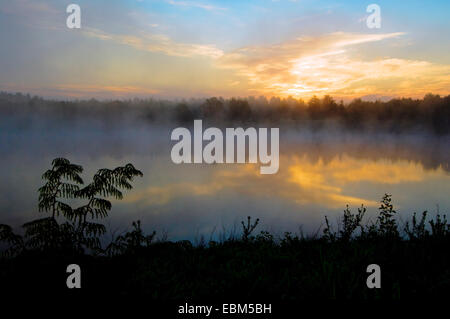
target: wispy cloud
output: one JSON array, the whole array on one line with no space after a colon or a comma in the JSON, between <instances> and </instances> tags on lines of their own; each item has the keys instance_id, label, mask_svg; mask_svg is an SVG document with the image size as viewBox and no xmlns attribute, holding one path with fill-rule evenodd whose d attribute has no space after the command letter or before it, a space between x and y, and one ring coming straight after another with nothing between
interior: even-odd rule
<instances>
[{"instance_id":1,"label":"wispy cloud","mask_svg":"<svg viewBox=\"0 0 450 319\"><path fill-rule=\"evenodd\" d=\"M157 34L143 33L140 35L123 35L108 33L98 29L92 28L85 28L81 31L87 36L97 38L102 40L111 41L132 47L136 49L151 52L160 52L172 56L188 57L197 56L204 56L212 58L218 58L223 55L223 51L217 48L213 45L203 44L195 44L181 43L174 41L167 36L162 34Z\"/></svg>"},{"instance_id":2,"label":"wispy cloud","mask_svg":"<svg viewBox=\"0 0 450 319\"><path fill-rule=\"evenodd\" d=\"M23 24L33 28L60 30L65 26L65 24L55 25L55 21L64 21L64 11L61 9L59 10L46 2L38 0L34 1L30 0L17 0L13 1L4 1L0 3L0 12L4 14L11 15L15 17L17 21L19 21Z\"/></svg>"},{"instance_id":3,"label":"wispy cloud","mask_svg":"<svg viewBox=\"0 0 450 319\"><path fill-rule=\"evenodd\" d=\"M140 31L136 31L136 34L114 34L94 27L82 26L81 33L87 36L131 46L137 49L150 52L160 52L172 56L180 56L184 57L199 56L205 56L215 58L221 57L224 53L213 45L207 44L200 44L180 43L163 34L155 34L150 32ZM38 27L62 31L66 31L65 23L65 11L57 9L48 3L43 1L19 0L0 4L0 11L4 13L16 16L25 22L31 27ZM225 9L195 2L174 1L170 1L170 4L184 6L194 6L208 10ZM139 18L142 23L143 17L132 11L127 15L135 19ZM145 25L154 29L160 25L156 23L149 23Z\"/></svg>"},{"instance_id":4,"label":"wispy cloud","mask_svg":"<svg viewBox=\"0 0 450 319\"><path fill-rule=\"evenodd\" d=\"M16 92L26 92L34 94L44 95L50 97L89 98L103 98L107 96L111 98L129 98L141 96L143 97L151 95L159 94L160 90L151 89L147 87L142 87L126 85L118 85L82 84L56 84L49 86L44 85L26 86L16 83L0 83L0 89L2 90Z\"/></svg>"},{"instance_id":5,"label":"wispy cloud","mask_svg":"<svg viewBox=\"0 0 450 319\"><path fill-rule=\"evenodd\" d=\"M53 14L59 12L47 3L39 0L34 1L28 0L16 0L14 1L6 1L0 4L0 11L5 13L12 14L24 17L30 17L38 13L48 13Z\"/></svg>"},{"instance_id":6,"label":"wispy cloud","mask_svg":"<svg viewBox=\"0 0 450 319\"><path fill-rule=\"evenodd\" d=\"M168 0L167 3L168 3L175 6L189 7L200 8L209 11L219 11L228 10L225 8L216 6L202 3L193 1L180 1Z\"/></svg>"}]
</instances>

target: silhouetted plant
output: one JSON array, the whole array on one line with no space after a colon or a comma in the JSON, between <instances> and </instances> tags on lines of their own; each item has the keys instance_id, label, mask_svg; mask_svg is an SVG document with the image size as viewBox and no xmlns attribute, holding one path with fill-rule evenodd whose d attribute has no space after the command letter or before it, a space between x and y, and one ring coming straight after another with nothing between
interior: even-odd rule
<instances>
[{"instance_id":1,"label":"silhouetted plant","mask_svg":"<svg viewBox=\"0 0 450 319\"><path fill-rule=\"evenodd\" d=\"M322 238L326 241L332 242L336 240L337 239L337 235L336 232L333 231L327 216L325 216L325 227L323 232L323 236Z\"/></svg>"},{"instance_id":2,"label":"silhouetted plant","mask_svg":"<svg viewBox=\"0 0 450 319\"><path fill-rule=\"evenodd\" d=\"M65 233L61 232L61 228L60 226L54 217L47 217L45 218L37 219L33 221L25 223L23 227L25 230L25 242L27 248L36 249L45 249L43 250L64 248L66 249L72 246L70 238L72 234Z\"/></svg>"},{"instance_id":3,"label":"silhouetted plant","mask_svg":"<svg viewBox=\"0 0 450 319\"><path fill-rule=\"evenodd\" d=\"M447 224L447 219L445 214L442 219L440 214L436 214L436 220L430 220L431 232L434 238L435 237L444 237L449 235L450 233L450 224Z\"/></svg>"},{"instance_id":4,"label":"silhouetted plant","mask_svg":"<svg viewBox=\"0 0 450 319\"><path fill-rule=\"evenodd\" d=\"M13 257L13 256L18 254L23 251L24 248L24 244L22 236L15 234L12 230L12 228L8 225L0 224L0 242L5 242L9 247L3 252L2 253L3 256L8 257Z\"/></svg>"},{"instance_id":5,"label":"silhouetted plant","mask_svg":"<svg viewBox=\"0 0 450 319\"><path fill-rule=\"evenodd\" d=\"M51 212L53 219L61 214L65 217L67 217L71 214L72 210L70 206L62 202L60 199L65 198L75 198L76 194L79 190L79 185L83 185L83 181L79 174L83 173L83 168L79 165L72 164L69 160L62 158L57 158L52 161L52 168L44 173L41 178L47 182L39 189L39 211Z\"/></svg>"},{"instance_id":6,"label":"silhouetted plant","mask_svg":"<svg viewBox=\"0 0 450 319\"><path fill-rule=\"evenodd\" d=\"M347 205L342 218L342 225L343 229L339 232L340 234L340 239L344 241L348 241L351 239L354 232L358 227L363 231L363 227L361 224L361 222L363 218L366 211L366 209L362 204L360 208L358 208L358 213L356 214L352 214L350 210L348 205Z\"/></svg>"},{"instance_id":7,"label":"silhouetted plant","mask_svg":"<svg viewBox=\"0 0 450 319\"><path fill-rule=\"evenodd\" d=\"M106 217L111 209L111 202L105 198L112 197L122 200L123 196L121 189L132 189L130 182L137 176L142 176L141 172L135 169L131 163L122 167L118 167L113 170L101 169L94 175L93 182L82 188L83 181L79 174L84 170L81 166L73 164L68 160L63 158L57 158L52 161L52 168L46 171L42 177L45 181L44 185L39 188L39 211L50 213L50 217L41 218L24 224L25 232L25 240L18 235L13 234L10 226L2 225L1 230L0 240L10 244L10 249L17 250L21 247L26 248L47 250L56 249L70 250L81 253L87 248L95 251L100 249L100 236L106 232L105 225L93 221L98 219ZM75 209L62 201L64 199L84 199L89 201L84 205ZM63 218L64 222L58 223L56 218Z\"/></svg>"},{"instance_id":8,"label":"silhouetted plant","mask_svg":"<svg viewBox=\"0 0 450 319\"><path fill-rule=\"evenodd\" d=\"M47 249L66 248L71 241L72 234L65 231L63 232L56 220L60 215L65 218L70 218L73 211L71 207L62 201L62 199L69 199L76 198L76 194L79 190L79 186L84 183L79 174L83 172L83 167L73 164L68 160L63 158L57 158L52 161L52 168L48 170L42 175L42 179L45 180L45 184L39 188L39 197L38 210L51 213L50 217L38 219L24 224L26 242L26 246L34 249L38 248Z\"/></svg>"},{"instance_id":9,"label":"silhouetted plant","mask_svg":"<svg viewBox=\"0 0 450 319\"><path fill-rule=\"evenodd\" d=\"M267 231L261 231L256 237L256 241L261 242L269 243L273 243L274 239L272 234L271 234Z\"/></svg>"},{"instance_id":10,"label":"silhouetted plant","mask_svg":"<svg viewBox=\"0 0 450 319\"><path fill-rule=\"evenodd\" d=\"M305 239L302 237L300 237L296 235L294 235L290 232L285 232L283 238L281 238L281 245L284 246L289 246L295 243L297 243Z\"/></svg>"},{"instance_id":11,"label":"silhouetted plant","mask_svg":"<svg viewBox=\"0 0 450 319\"><path fill-rule=\"evenodd\" d=\"M142 176L142 173L134 168L133 164L128 164L122 167L118 167L113 170L107 169L101 169L95 174L91 183L83 188L75 192L76 198L84 199L88 200L87 204L79 207L71 211L69 219L72 222L69 228L75 232L75 243L77 243L79 249L83 246L93 249L99 248L99 236L104 234L107 231L103 224L93 222L93 220L107 217L112 206L110 201L106 200L107 197L112 197L119 200L124 197L120 189L132 189L130 182L137 176Z\"/></svg>"},{"instance_id":12,"label":"silhouetted plant","mask_svg":"<svg viewBox=\"0 0 450 319\"><path fill-rule=\"evenodd\" d=\"M345 241L349 241L353 238L355 230L360 229L359 239L368 239L372 240L381 237L398 238L399 234L396 222L394 217L396 213L391 202L391 195L385 194L381 201L380 212L376 222L369 225L364 225L361 223L366 212L366 209L363 204L358 210L358 214L352 214L348 205L347 205L343 216L338 222L339 228L341 228L338 233L334 231L329 221L327 216L325 216L325 227L323 231L323 240L331 242L338 240Z\"/></svg>"},{"instance_id":13,"label":"silhouetted plant","mask_svg":"<svg viewBox=\"0 0 450 319\"><path fill-rule=\"evenodd\" d=\"M393 207L392 200L392 195L386 193L381 200L381 204L379 208L380 213L377 219L378 231L381 236L394 238L399 237L399 233L397 227L396 221L394 217L396 213Z\"/></svg>"},{"instance_id":14,"label":"silhouetted plant","mask_svg":"<svg viewBox=\"0 0 450 319\"><path fill-rule=\"evenodd\" d=\"M118 236L115 240L110 243L105 250L106 255L115 255L120 254L126 252L128 253L137 251L141 248L150 246L156 235L155 231L149 235L145 235L141 227L141 223L138 219L138 221L133 221L132 224L133 230L127 232L123 235Z\"/></svg>"},{"instance_id":15,"label":"silhouetted plant","mask_svg":"<svg viewBox=\"0 0 450 319\"><path fill-rule=\"evenodd\" d=\"M251 222L251 218L252 217L248 216L247 221L247 225L245 225L244 221L241 221L242 227L243 227L243 231L242 240L244 241L248 241L250 238L250 236L253 231L257 226L259 222L259 217L252 225Z\"/></svg>"},{"instance_id":16,"label":"silhouetted plant","mask_svg":"<svg viewBox=\"0 0 450 319\"><path fill-rule=\"evenodd\" d=\"M413 213L411 228L410 227L409 222L406 222L404 229L404 230L406 234L409 238L411 240L423 239L429 235L428 231L425 228L426 224L425 224L427 213L427 211L424 211L420 220L418 221L416 217L416 212Z\"/></svg>"}]
</instances>

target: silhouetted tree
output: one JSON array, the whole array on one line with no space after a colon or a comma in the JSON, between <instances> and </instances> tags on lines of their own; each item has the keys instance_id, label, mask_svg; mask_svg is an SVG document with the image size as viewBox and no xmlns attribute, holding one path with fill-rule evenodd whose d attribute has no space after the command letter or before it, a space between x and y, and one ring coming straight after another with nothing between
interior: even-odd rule
<instances>
[{"instance_id":1,"label":"silhouetted tree","mask_svg":"<svg viewBox=\"0 0 450 319\"><path fill-rule=\"evenodd\" d=\"M94 250L99 249L100 245L99 237L106 232L104 225L94 221L108 216L108 213L111 209L111 202L106 198L111 197L122 200L123 196L121 189L131 189L133 178L137 176L142 176L142 173L131 164L113 169L101 169L94 175L91 183L83 187L83 181L79 174L84 170L81 166L73 164L68 160L63 158L58 158L52 161L52 168L44 173L42 177L46 182L39 190L39 210L50 213L50 217L41 218L24 224L25 232L25 246L35 249L57 249L72 250L78 252L83 252L85 248ZM62 199L76 199L87 200L86 204L74 209L68 204L63 202ZM63 218L64 222L58 224L57 217Z\"/></svg>"},{"instance_id":2,"label":"silhouetted tree","mask_svg":"<svg viewBox=\"0 0 450 319\"><path fill-rule=\"evenodd\" d=\"M194 114L193 113L186 103L180 103L176 106L175 111L175 119L180 123L188 123L193 122L194 118Z\"/></svg>"},{"instance_id":3,"label":"silhouetted tree","mask_svg":"<svg viewBox=\"0 0 450 319\"><path fill-rule=\"evenodd\" d=\"M239 99L236 99L232 98L229 102L228 109L228 116L229 120L234 121L238 120L241 121L248 121L250 120L252 116L252 112L250 107L248 101Z\"/></svg>"},{"instance_id":4,"label":"silhouetted tree","mask_svg":"<svg viewBox=\"0 0 450 319\"><path fill-rule=\"evenodd\" d=\"M213 98L206 99L204 103L201 106L201 112L203 117L206 118L218 120L223 114L224 112L224 104L222 100L215 97L211 97Z\"/></svg>"},{"instance_id":5,"label":"silhouetted tree","mask_svg":"<svg viewBox=\"0 0 450 319\"><path fill-rule=\"evenodd\" d=\"M304 124L311 119L312 128L322 128L325 121L331 119L346 129L373 130L381 130L395 132L401 132L406 130L425 129L441 135L450 133L450 96L442 97L438 95L430 94L425 95L423 99L401 98L395 98L385 102L355 99L346 105L342 103L336 103L332 97L326 95L320 99L316 96L312 97L306 105L302 99L272 97L269 103L265 97L241 99L233 98L226 100L214 97L207 99L193 99L183 102L179 102L167 100L142 100L138 99L118 101L98 101L94 99L74 101L52 101L19 93L15 94L0 92L0 117L6 118L18 116L18 119L28 119L32 116L42 115L46 125L51 126L65 125L80 119L96 119L102 122L107 126L127 120L140 121L174 120L183 123L190 123L199 116L207 119L245 122L251 120L263 122L274 122L293 121ZM33 121L20 121L21 125L31 125Z\"/></svg>"},{"instance_id":6,"label":"silhouetted tree","mask_svg":"<svg viewBox=\"0 0 450 319\"><path fill-rule=\"evenodd\" d=\"M320 119L321 113L321 103L319 99L315 96L313 96L308 102L308 106L307 110L309 115L311 119L316 120Z\"/></svg>"}]
</instances>

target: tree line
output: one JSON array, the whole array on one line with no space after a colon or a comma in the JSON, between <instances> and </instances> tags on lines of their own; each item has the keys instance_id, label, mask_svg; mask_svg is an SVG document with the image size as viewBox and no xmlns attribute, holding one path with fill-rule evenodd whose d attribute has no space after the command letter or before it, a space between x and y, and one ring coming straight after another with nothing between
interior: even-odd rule
<instances>
[{"instance_id":1,"label":"tree line","mask_svg":"<svg viewBox=\"0 0 450 319\"><path fill-rule=\"evenodd\" d=\"M34 115L45 115L50 124L91 118L110 123L117 121L132 121L165 123L163 122L192 123L194 119L202 119L214 123L240 123L290 125L315 129L326 129L331 124L347 130L368 130L377 131L381 130L396 133L411 130L425 130L440 135L448 134L450 130L450 95L442 97L438 95L428 94L422 99L402 98L395 98L388 101L367 101L357 98L348 103L337 101L332 97L327 95L321 98L315 96L307 101L290 97L286 98L273 97L269 99L265 97L231 98L212 97L203 99L167 100L150 98L146 99L112 100L51 100L19 93L0 92L0 112L2 116L18 116L24 118Z\"/></svg>"}]
</instances>

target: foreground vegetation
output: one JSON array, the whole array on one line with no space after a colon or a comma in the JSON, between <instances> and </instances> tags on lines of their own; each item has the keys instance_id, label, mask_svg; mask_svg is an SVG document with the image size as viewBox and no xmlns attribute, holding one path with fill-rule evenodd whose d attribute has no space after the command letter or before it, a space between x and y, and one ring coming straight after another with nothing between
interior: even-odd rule
<instances>
[{"instance_id":1,"label":"foreground vegetation","mask_svg":"<svg viewBox=\"0 0 450 319\"><path fill-rule=\"evenodd\" d=\"M102 168L94 175L92 183L85 186L81 177L82 167L64 159L54 159L52 168L43 174L45 185L39 189L39 208L51 216L24 224L25 236L17 235L9 225L0 225L0 238L7 246L0 263L0 282L3 290L13 295L18 292L21 296L42 292L49 294L74 293L110 295L144 295L153 300L221 300L228 298L263 301L290 300L319 297L334 298L399 298L423 296L444 297L450 288L450 226L443 214L427 221L427 211L420 216L414 214L401 230L397 224L395 209L390 195L385 194L381 201L377 218L372 222L365 221L366 208L362 206L354 213L347 207L337 225L331 225L326 216L323 233L310 236L286 233L280 239L267 232L257 232L259 219L242 221L242 236L228 236L220 241L201 242L195 246L189 241L173 242L157 239L155 232L149 235L144 234L139 221L133 223L133 229L115 238L105 246L100 241L107 229L95 220L106 217L112 206L107 197L123 198L122 189L131 189L132 178L143 175L130 164L111 170ZM82 270L82 290L75 291L66 288L66 266L73 263L80 265ZM381 289L368 289L366 285L366 269L369 264L381 265ZM62 200L86 200L85 204L74 209Z\"/></svg>"}]
</instances>

